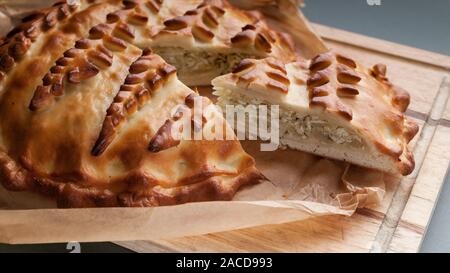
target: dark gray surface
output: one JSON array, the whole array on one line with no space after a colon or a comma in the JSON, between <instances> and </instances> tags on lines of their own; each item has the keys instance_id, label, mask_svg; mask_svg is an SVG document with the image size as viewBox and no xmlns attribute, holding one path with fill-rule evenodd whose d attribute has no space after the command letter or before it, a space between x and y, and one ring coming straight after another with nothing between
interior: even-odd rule
<instances>
[{"instance_id":1,"label":"dark gray surface","mask_svg":"<svg viewBox=\"0 0 450 273\"><path fill-rule=\"evenodd\" d=\"M371 6L366 2L375 0L305 0L306 5L304 12L310 21L343 29L415 47L450 55L450 0L434 0L430 1L418 0L380 0L381 6Z\"/></svg>"},{"instance_id":2,"label":"dark gray surface","mask_svg":"<svg viewBox=\"0 0 450 273\"><path fill-rule=\"evenodd\" d=\"M0 244L0 254L3 253L71 253L74 249L73 247L67 244L48 244L26 245L10 245ZM132 253L132 251L112 243L107 242L105 243L84 243L80 245L80 253Z\"/></svg>"},{"instance_id":3,"label":"dark gray surface","mask_svg":"<svg viewBox=\"0 0 450 273\"><path fill-rule=\"evenodd\" d=\"M311 21L399 43L445 54L450 56L450 0L434 0L430 1L418 0L381 0L381 6L371 6L367 4L367 0L306 0L306 5L304 12ZM450 252L450 202L450 183L446 183L428 232L423 245L422 252ZM35 245L21 246L8 246L0 244L0 252L69 252L66 248L66 244ZM110 243L94 243L81 245L81 252L123 252L127 250Z\"/></svg>"}]
</instances>

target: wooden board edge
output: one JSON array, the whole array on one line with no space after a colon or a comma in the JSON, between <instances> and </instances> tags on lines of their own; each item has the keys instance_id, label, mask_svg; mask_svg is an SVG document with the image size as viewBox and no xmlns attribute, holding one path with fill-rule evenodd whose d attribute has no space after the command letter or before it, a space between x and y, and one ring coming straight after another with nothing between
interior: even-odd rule
<instances>
[{"instance_id":1,"label":"wooden board edge","mask_svg":"<svg viewBox=\"0 0 450 273\"><path fill-rule=\"evenodd\" d=\"M439 126L439 121L444 115L448 101L450 97L450 91L448 87L450 78L449 77L445 77L436 96L432 106L431 111L423 129L419 140L414 151L414 155L416 162L416 168L410 176L404 179L396 192L378 232L374 243L370 252L388 252L396 231L399 227L400 221L409 200L417 178L421 170L429 148L432 143L434 137Z\"/></svg>"},{"instance_id":2,"label":"wooden board edge","mask_svg":"<svg viewBox=\"0 0 450 273\"><path fill-rule=\"evenodd\" d=\"M421 239L418 245L417 250L416 252L420 252L421 249L424 242L425 237L427 234L433 217L442 193L444 189L445 184L450 174L450 164L447 170L445 176L440 186L440 189L435 203L432 211L427 222L427 224L424 230L424 234Z\"/></svg>"},{"instance_id":3,"label":"wooden board edge","mask_svg":"<svg viewBox=\"0 0 450 273\"><path fill-rule=\"evenodd\" d=\"M393 232L393 237L387 248L387 252L392 253L418 253L420 250L423 243L436 208L438 203L434 201L433 207L430 212L426 217L427 222L423 228L421 225L413 224L408 221L403 219L403 214L401 218L398 225ZM446 176L439 184L439 192L436 197L436 201L439 200L442 191L446 181ZM402 234L410 234L409 237L402 236ZM408 239L408 243L406 246L403 242ZM446 170L447 174L450 170L450 168ZM416 199L421 197L415 196ZM406 208L404 212L406 212Z\"/></svg>"},{"instance_id":4,"label":"wooden board edge","mask_svg":"<svg viewBox=\"0 0 450 273\"><path fill-rule=\"evenodd\" d=\"M434 171L432 174L421 173L417 180L416 184L412 190L411 198L408 202L404 211L401 216L399 224L395 230L393 240L390 242L388 250L390 252L411 252L415 253L419 251L426 235L443 189L450 171L450 161L449 157L441 158L437 152L441 149L436 149L443 140L445 141L450 134L450 127L441 126L439 123L436 132L427 155L428 160L438 157L444 167ZM437 191L431 200L429 196L420 195L420 188L424 188L424 184L433 187L423 182L431 175L434 177L439 177L439 181L433 182ZM423 224L415 221L411 218L411 213L417 210L417 203L413 207L411 202L417 202L418 199L422 201L420 208L430 208L428 209L424 209L424 212L419 219L425 220ZM400 238L399 234L411 233L412 232L416 233L416 238ZM402 242L409 240L407 245Z\"/></svg>"},{"instance_id":5,"label":"wooden board edge","mask_svg":"<svg viewBox=\"0 0 450 273\"><path fill-rule=\"evenodd\" d=\"M425 64L434 66L445 70L450 71L450 56L445 55L425 50L396 43L351 32L323 25L315 23L311 23L312 26L323 39L334 41L356 47L362 48L367 50L374 51L393 56L406 59Z\"/></svg>"}]
</instances>

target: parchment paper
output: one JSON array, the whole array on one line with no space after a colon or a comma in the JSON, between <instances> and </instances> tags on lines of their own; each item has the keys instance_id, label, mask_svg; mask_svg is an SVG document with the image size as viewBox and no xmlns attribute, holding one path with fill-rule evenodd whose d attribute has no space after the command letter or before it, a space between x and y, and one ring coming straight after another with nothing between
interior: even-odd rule
<instances>
[{"instance_id":1,"label":"parchment paper","mask_svg":"<svg viewBox=\"0 0 450 273\"><path fill-rule=\"evenodd\" d=\"M245 150L256 158L257 166L269 180L255 186L243 188L230 202L213 202L193 203L169 207L139 208L56 209L53 200L31 193L19 193L7 191L0 186L0 243L43 243L77 241L81 242L96 241L118 241L160 239L204 234L271 224L277 224L303 220L308 218L329 215L351 216L358 207L374 206L381 202L385 193L385 185L382 173L361 168L341 162L329 160L298 151L284 150L273 152L259 152L259 142L242 142ZM277 10L274 6L263 10L270 17L274 27L290 31L296 39L307 39L310 43L304 45L302 52L305 57L321 52L326 49L322 41L313 34L307 22L295 7L296 0L270 0L246 1L232 0L234 4L245 3L246 8L260 8L263 2L283 6L283 10ZM0 29L3 34L7 32L19 16L26 14L28 10L49 5L54 1L48 0L32 1L18 0L10 1L0 0Z\"/></svg>"}]
</instances>

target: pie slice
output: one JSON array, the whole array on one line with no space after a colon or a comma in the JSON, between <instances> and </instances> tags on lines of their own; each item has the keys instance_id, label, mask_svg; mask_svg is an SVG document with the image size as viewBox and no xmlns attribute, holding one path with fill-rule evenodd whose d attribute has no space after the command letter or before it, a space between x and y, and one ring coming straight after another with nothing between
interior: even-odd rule
<instances>
[{"instance_id":1,"label":"pie slice","mask_svg":"<svg viewBox=\"0 0 450 273\"><path fill-rule=\"evenodd\" d=\"M288 147L340 160L390 173L408 175L414 168L414 158L407 145L418 132L418 125L403 114L409 105L409 96L407 92L391 84L386 77L386 67L378 64L369 70L353 60L342 55L329 52L320 55L310 61L299 61L285 65L272 57L262 60L244 60L230 74L217 78L213 82L219 105L225 109L225 105L242 105L255 104L280 105L280 143Z\"/></svg>"}]
</instances>

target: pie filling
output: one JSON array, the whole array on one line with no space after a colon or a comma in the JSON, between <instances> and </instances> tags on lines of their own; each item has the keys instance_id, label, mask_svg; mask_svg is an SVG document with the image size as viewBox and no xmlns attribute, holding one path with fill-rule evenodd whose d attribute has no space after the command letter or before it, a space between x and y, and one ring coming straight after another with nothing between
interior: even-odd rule
<instances>
[{"instance_id":1,"label":"pie filling","mask_svg":"<svg viewBox=\"0 0 450 273\"><path fill-rule=\"evenodd\" d=\"M303 142L301 141L314 140L320 142L320 144L336 144L350 146L356 148L362 148L365 146L360 136L351 130L343 127L330 124L330 122L316 115L300 113L284 108L280 106L279 113L279 128L280 144L285 145L286 140ZM228 89L220 88L215 87L214 95L218 96L217 104L225 112L226 105L240 105L244 106L253 105L266 105L270 108L271 103L255 98L251 98L247 96L239 94ZM271 128L270 124L271 120L270 116L267 117L258 117L267 119L269 123L267 127ZM267 113L270 115L270 109Z\"/></svg>"},{"instance_id":2,"label":"pie filling","mask_svg":"<svg viewBox=\"0 0 450 273\"><path fill-rule=\"evenodd\" d=\"M168 63L175 66L179 75L202 73L207 73L211 71L215 71L214 73L218 75L223 75L231 72L233 68L237 65L244 59L249 58L256 59L258 58L249 54L239 53L231 53L227 54L214 52L200 51L193 51L185 49L181 47L155 47L154 49L155 53L159 55Z\"/></svg>"}]
</instances>

